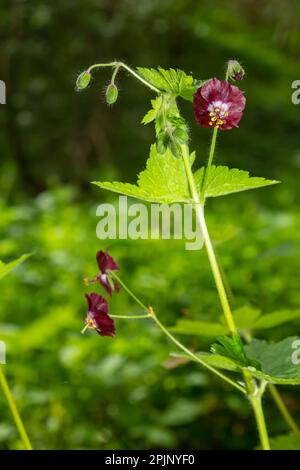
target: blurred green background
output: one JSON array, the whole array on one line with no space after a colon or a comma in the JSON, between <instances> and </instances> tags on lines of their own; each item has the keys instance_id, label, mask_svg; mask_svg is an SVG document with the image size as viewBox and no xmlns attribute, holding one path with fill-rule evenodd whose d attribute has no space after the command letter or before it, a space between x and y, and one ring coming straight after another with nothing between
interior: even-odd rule
<instances>
[{"instance_id":1,"label":"blurred green background","mask_svg":"<svg viewBox=\"0 0 300 470\"><path fill-rule=\"evenodd\" d=\"M264 0L201 1L177 0L86 0L53 2L40 0L3 0L0 9L0 78L7 84L7 105L0 105L0 237L0 259L7 261L27 252L35 255L1 282L0 336L8 345L6 372L35 448L42 449L125 449L162 448L213 449L252 449L257 442L251 410L243 398L194 364L176 366L168 354L175 349L150 322L117 322L117 338L101 338L92 333L80 335L86 308L82 278L96 274L95 251L107 245L96 238L96 207L100 202L117 200L113 195L92 187L90 180L117 179L134 182L136 173L143 168L154 135L152 127L138 124L149 107L150 92L122 72L119 77L120 98L113 108L105 107L104 90L110 78L109 70L97 72L91 87L84 93L74 93L76 75L91 63L120 59L132 66L178 67L200 79L224 75L224 63L230 58L240 59L248 73L241 85L247 96L246 111L239 130L220 134L217 150L218 163L249 170L255 175L282 180L282 185L215 200L208 204L208 222L232 291L231 298L234 308L249 304L268 312L282 308L299 308L300 234L299 195L300 144L299 139L300 107L291 103L291 83L300 77L300 6L298 1ZM178 241L109 241L110 251L122 267L122 275L135 292L156 307L163 322L171 327L180 318L212 320L221 314L205 252L186 252ZM210 137L209 131L194 124L191 104L182 102L181 109L191 125L192 147L198 151L198 166L206 160ZM22 448L3 396L0 401L0 449ZM287 430L268 395L265 400L266 414L272 436ZM284 387L282 396L300 424L300 389ZM111 303L111 311L117 314L135 313L139 310L122 291ZM271 330L267 336L275 340L300 332L300 321ZM207 350L213 339L184 335L183 340L190 348Z\"/></svg>"}]
</instances>

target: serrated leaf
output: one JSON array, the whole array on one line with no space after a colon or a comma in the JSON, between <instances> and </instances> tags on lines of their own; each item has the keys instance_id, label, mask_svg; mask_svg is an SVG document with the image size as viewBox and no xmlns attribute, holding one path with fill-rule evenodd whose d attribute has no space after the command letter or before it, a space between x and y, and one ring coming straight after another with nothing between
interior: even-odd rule
<instances>
[{"instance_id":1,"label":"serrated leaf","mask_svg":"<svg viewBox=\"0 0 300 470\"><path fill-rule=\"evenodd\" d=\"M279 435L271 438L270 439L270 446L272 450L300 450L300 438L295 435L295 434L291 432L292 433Z\"/></svg>"},{"instance_id":2,"label":"serrated leaf","mask_svg":"<svg viewBox=\"0 0 300 470\"><path fill-rule=\"evenodd\" d=\"M193 78L193 76L187 74L183 71L179 69L176 70L171 68L167 70L160 67L158 69L150 68L138 67L137 70L140 75L148 81L148 82L162 91L168 92L187 100L192 101L193 95L199 87L207 81L207 80L200 81Z\"/></svg>"},{"instance_id":3,"label":"serrated leaf","mask_svg":"<svg viewBox=\"0 0 300 470\"><path fill-rule=\"evenodd\" d=\"M295 385L300 384L300 364L295 364L292 359L296 349L293 346L297 340L300 345L300 338L294 337L290 337L275 343L270 343L264 340L253 340L249 345L245 346L245 350L248 355L256 359L261 364L262 372L256 371L255 375L268 381L274 383Z\"/></svg>"},{"instance_id":4,"label":"serrated leaf","mask_svg":"<svg viewBox=\"0 0 300 470\"><path fill-rule=\"evenodd\" d=\"M261 330L271 328L288 322L296 319L300 317L300 310L282 310L276 311L271 313L262 315L255 323L252 328L256 330Z\"/></svg>"},{"instance_id":5,"label":"serrated leaf","mask_svg":"<svg viewBox=\"0 0 300 470\"><path fill-rule=\"evenodd\" d=\"M11 271L26 260L27 258L31 256L31 254L24 254L17 259L8 263L3 263L5 262L0 261L0 279L1 279Z\"/></svg>"},{"instance_id":6,"label":"serrated leaf","mask_svg":"<svg viewBox=\"0 0 300 470\"><path fill-rule=\"evenodd\" d=\"M206 363L214 367L229 371L238 372L240 371L240 367L231 359L227 357L220 355L204 352L198 352L194 354ZM175 352L171 354L174 357L182 358L198 362L186 353L179 353Z\"/></svg>"},{"instance_id":7,"label":"serrated leaf","mask_svg":"<svg viewBox=\"0 0 300 470\"><path fill-rule=\"evenodd\" d=\"M202 321L184 320L179 320L174 327L171 328L171 331L180 334L187 335L210 336L214 337L227 334L227 327L219 323L206 322Z\"/></svg>"},{"instance_id":8,"label":"serrated leaf","mask_svg":"<svg viewBox=\"0 0 300 470\"><path fill-rule=\"evenodd\" d=\"M162 104L162 96L159 96L152 100L151 99L152 109L149 110L143 118L141 122L145 125L151 122L156 119L157 116Z\"/></svg>"},{"instance_id":9,"label":"serrated leaf","mask_svg":"<svg viewBox=\"0 0 300 470\"><path fill-rule=\"evenodd\" d=\"M206 197L216 197L247 190L271 185L279 183L277 180L270 180L260 177L250 177L249 172L247 171L236 169L230 169L226 166L218 166L212 165L209 170L209 172L206 189ZM206 168L202 167L196 171L194 175L199 192L201 191Z\"/></svg>"},{"instance_id":10,"label":"serrated leaf","mask_svg":"<svg viewBox=\"0 0 300 470\"><path fill-rule=\"evenodd\" d=\"M182 160L174 157L171 152L167 149L166 153L162 155L157 152L155 145L151 145L150 156L148 160L146 169L139 174L137 185L119 182L92 182L103 189L107 189L114 192L144 200L149 202L169 204L175 202L190 202L190 196L188 182L186 177ZM190 160L192 164L195 155L191 153Z\"/></svg>"},{"instance_id":11,"label":"serrated leaf","mask_svg":"<svg viewBox=\"0 0 300 470\"><path fill-rule=\"evenodd\" d=\"M231 336L223 336L217 339L217 342L213 344L211 348L212 352L218 355L230 358L232 360L238 365L242 367L255 367L256 369L260 369L260 363L256 359L249 355L247 355L244 346L240 337L238 334L234 334Z\"/></svg>"},{"instance_id":12,"label":"serrated leaf","mask_svg":"<svg viewBox=\"0 0 300 470\"><path fill-rule=\"evenodd\" d=\"M297 350L293 347L294 341L300 342L300 338L294 337L290 337L276 343L269 343L264 340L254 340L248 345L244 346L247 357L255 360L260 364L261 370L251 366L244 367L241 362L240 358L235 359L233 353L231 358L218 353L209 354L205 352L200 352L194 353L200 358L204 360L209 364L222 369L229 370L242 373L243 369L250 370L253 376L259 379L270 383L286 385L300 385L300 364L292 363L292 355ZM191 360L190 356L186 354L176 353L176 357L182 357ZM296 358L300 357L300 352Z\"/></svg>"}]
</instances>

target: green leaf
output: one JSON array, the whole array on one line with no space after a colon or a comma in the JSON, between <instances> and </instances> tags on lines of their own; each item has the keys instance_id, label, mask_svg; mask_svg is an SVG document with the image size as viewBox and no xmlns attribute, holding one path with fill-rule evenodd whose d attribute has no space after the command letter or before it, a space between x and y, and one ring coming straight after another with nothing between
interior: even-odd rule
<instances>
[{"instance_id":1,"label":"green leaf","mask_svg":"<svg viewBox=\"0 0 300 470\"><path fill-rule=\"evenodd\" d=\"M31 254L25 254L23 255L17 259L8 263L3 263L5 262L0 261L0 279L1 279L11 271L26 260L27 258L31 256Z\"/></svg>"},{"instance_id":2,"label":"green leaf","mask_svg":"<svg viewBox=\"0 0 300 470\"><path fill-rule=\"evenodd\" d=\"M143 118L141 122L145 125L151 122L156 119L158 114L161 109L162 103L162 96L159 96L152 100L151 99L152 109L149 110Z\"/></svg>"},{"instance_id":3,"label":"green leaf","mask_svg":"<svg viewBox=\"0 0 300 470\"><path fill-rule=\"evenodd\" d=\"M158 153L155 145L152 145L146 169L139 174L137 185L119 182L92 182L103 189L107 189L114 192L151 202L157 203L190 202L190 197L189 188L182 160L174 157L168 149L164 155ZM191 153L190 159L192 163L196 155Z\"/></svg>"},{"instance_id":4,"label":"green leaf","mask_svg":"<svg viewBox=\"0 0 300 470\"><path fill-rule=\"evenodd\" d=\"M258 330L262 330L274 327L288 322L296 319L300 317L300 310L282 310L278 311L263 315L257 320L253 326L253 329Z\"/></svg>"},{"instance_id":5,"label":"green leaf","mask_svg":"<svg viewBox=\"0 0 300 470\"><path fill-rule=\"evenodd\" d=\"M284 434L273 437L270 440L270 446L272 450L300 450L300 438L295 435L295 434L291 432L292 433L286 434Z\"/></svg>"},{"instance_id":6,"label":"green leaf","mask_svg":"<svg viewBox=\"0 0 300 470\"><path fill-rule=\"evenodd\" d=\"M220 369L236 372L240 372L240 367L231 359L227 357L221 355L204 352L198 352L194 354L207 364ZM183 353L173 352L175 353L171 353L172 356L194 361L197 362L195 358L194 360L189 354Z\"/></svg>"},{"instance_id":7,"label":"green leaf","mask_svg":"<svg viewBox=\"0 0 300 470\"><path fill-rule=\"evenodd\" d=\"M219 323L216 323L200 321L187 320L179 320L174 327L171 328L171 331L175 333L186 335L210 336L214 336L214 337L226 334L228 330L226 327Z\"/></svg>"},{"instance_id":8,"label":"green leaf","mask_svg":"<svg viewBox=\"0 0 300 470\"><path fill-rule=\"evenodd\" d=\"M214 343L211 348L212 352L221 356L227 357L233 360L236 364L245 367L251 366L259 370L260 366L259 362L251 358L246 354L244 346L240 337L238 334L235 334L231 336L225 336L218 338L217 343Z\"/></svg>"},{"instance_id":9,"label":"green leaf","mask_svg":"<svg viewBox=\"0 0 300 470\"><path fill-rule=\"evenodd\" d=\"M256 371L254 375L273 383L284 384L289 384L293 385L300 384L300 365L293 362L293 354L296 352L295 345L298 340L300 345L300 338L294 337L290 337L276 343L269 343L264 340L254 340L248 345L244 347L247 354L257 360L261 364L262 372Z\"/></svg>"},{"instance_id":10,"label":"green leaf","mask_svg":"<svg viewBox=\"0 0 300 470\"><path fill-rule=\"evenodd\" d=\"M219 166L211 165L207 182L206 193L206 197L216 197L247 190L271 185L279 183L277 180L269 180L259 177L250 177L249 172L247 171L236 169L235 168L231 169L225 166ZM196 171L194 175L200 193L202 187L205 167L202 167Z\"/></svg>"},{"instance_id":11,"label":"green leaf","mask_svg":"<svg viewBox=\"0 0 300 470\"><path fill-rule=\"evenodd\" d=\"M266 381L270 383L286 385L300 385L300 364L294 363L292 359L293 353L298 352L299 348L296 341L300 343L300 337L289 337L277 343L268 343L267 341L254 339L249 345L244 346L247 360L254 361L261 367L261 370L253 365L243 365L242 363L245 359L238 345L235 341L231 343L227 341L220 345L214 345L214 349L216 353L210 354L203 352L197 352L196 355L207 363L221 369L230 370L236 372L241 372L245 369L250 370L254 377ZM191 360L190 355L180 353L175 356ZM300 351L296 356L299 361Z\"/></svg>"},{"instance_id":12,"label":"green leaf","mask_svg":"<svg viewBox=\"0 0 300 470\"><path fill-rule=\"evenodd\" d=\"M200 81L195 79L191 75L187 75L184 71L178 69L176 70L171 68L167 70L160 67L158 69L150 68L138 67L137 70L139 74L149 82L149 83L158 88L162 91L169 92L176 96L179 96L187 100L192 101L193 95L199 87L203 85L207 80Z\"/></svg>"}]
</instances>

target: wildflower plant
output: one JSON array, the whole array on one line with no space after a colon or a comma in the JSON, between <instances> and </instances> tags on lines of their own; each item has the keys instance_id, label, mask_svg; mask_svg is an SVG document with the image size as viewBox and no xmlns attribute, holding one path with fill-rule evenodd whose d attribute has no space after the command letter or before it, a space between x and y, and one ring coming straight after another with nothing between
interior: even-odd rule
<instances>
[{"instance_id":1,"label":"wildflower plant","mask_svg":"<svg viewBox=\"0 0 300 470\"><path fill-rule=\"evenodd\" d=\"M151 147L145 170L140 174L136 185L122 182L94 182L98 187L148 202L169 204L177 202L192 204L200 227L225 322L214 323L203 322L203 336L206 329L222 332L221 336L216 338L209 352L193 352L182 343L164 326L159 317L159 309L146 305L124 282L119 273L119 266L109 254L101 251L96 255L100 274L87 283L99 281L109 296L123 288L137 303L142 311L141 315L108 315L108 304L103 297L94 293L87 295L88 309L85 328L94 328L101 335L113 336L115 332L114 318L127 318L131 319L150 318L181 351L175 355L197 363L229 384L245 397L252 407L257 426L261 449L270 450L270 443L262 399L268 388L279 410L296 437L300 439L300 431L277 390L276 385L300 385L300 367L292 363L291 358L296 337L285 338L276 343L254 338L255 331L270 328L296 318L293 314L289 315L286 311L279 311L264 315L249 307L233 312L230 305L223 278L206 222L205 213L209 199L243 191L277 184L278 181L252 176L246 171L214 164L214 154L218 133L236 129L241 122L246 104L244 93L238 86L246 73L237 60L227 62L225 79L199 80L181 70L139 67L135 70L120 61L93 65L79 75L76 86L79 92L91 84L92 74L96 69L111 68L113 72L106 93L106 101L110 106L118 100L118 89L114 79L122 68L155 94L151 102L151 107L142 120L143 125L154 124L155 140ZM195 170L196 153L191 150L189 128L178 107L179 99L187 100L193 105L196 122L208 132L212 132L210 149L207 164ZM183 319L177 332L185 332Z\"/></svg>"}]
</instances>

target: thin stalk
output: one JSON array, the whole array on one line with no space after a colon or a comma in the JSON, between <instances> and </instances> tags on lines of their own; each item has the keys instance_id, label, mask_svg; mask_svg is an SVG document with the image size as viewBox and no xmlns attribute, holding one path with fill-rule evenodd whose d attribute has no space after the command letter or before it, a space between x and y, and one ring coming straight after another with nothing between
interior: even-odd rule
<instances>
[{"instance_id":1,"label":"thin stalk","mask_svg":"<svg viewBox=\"0 0 300 470\"><path fill-rule=\"evenodd\" d=\"M282 416L287 424L297 437L300 439L300 430L297 424L290 413L285 404L277 389L273 384L269 384L269 386L268 387L272 397L278 408Z\"/></svg>"},{"instance_id":2,"label":"thin stalk","mask_svg":"<svg viewBox=\"0 0 300 470\"><path fill-rule=\"evenodd\" d=\"M161 91L150 83L136 72L128 66L122 62L116 61L108 63L100 63L94 64L87 69L87 72L91 72L93 69L97 68L110 67L123 68L145 85L157 93L160 93Z\"/></svg>"},{"instance_id":3,"label":"thin stalk","mask_svg":"<svg viewBox=\"0 0 300 470\"><path fill-rule=\"evenodd\" d=\"M212 164L214 155L217 137L218 131L218 127L216 126L213 131L212 139L210 149L208 162L206 167L203 181L200 193L200 202L203 204L205 201L205 193L208 181L209 174L210 168Z\"/></svg>"},{"instance_id":4,"label":"thin stalk","mask_svg":"<svg viewBox=\"0 0 300 470\"><path fill-rule=\"evenodd\" d=\"M270 446L268 434L264 415L262 404L262 400L260 395L257 396L251 397L250 398L250 402L252 406L256 420L259 435L262 448L262 450L270 450Z\"/></svg>"},{"instance_id":5,"label":"thin stalk","mask_svg":"<svg viewBox=\"0 0 300 470\"><path fill-rule=\"evenodd\" d=\"M196 186L193 174L192 173L188 155L189 155L187 146L182 146L182 155L190 188L192 197L195 204L195 209L198 222L201 230L208 256L211 268L223 310L226 322L231 333L236 334L238 333L228 300L222 277L214 251L204 216L204 205L200 203L199 196Z\"/></svg>"},{"instance_id":6,"label":"thin stalk","mask_svg":"<svg viewBox=\"0 0 300 470\"><path fill-rule=\"evenodd\" d=\"M159 321L152 307L147 307L129 288L120 278L114 271L112 274L116 280L124 289L138 304L144 310L148 312L148 316L150 316L165 335L176 345L187 354L195 361L199 363L204 367L212 372L220 378L239 390L244 394L246 393L245 389L241 386L223 374L213 367L209 365L203 361L195 354L187 348L169 332L167 328Z\"/></svg>"},{"instance_id":7,"label":"thin stalk","mask_svg":"<svg viewBox=\"0 0 300 470\"><path fill-rule=\"evenodd\" d=\"M17 428L26 450L32 450L32 446L29 438L20 415L17 406L10 389L3 370L0 366L0 383L4 394L6 398Z\"/></svg>"}]
</instances>

